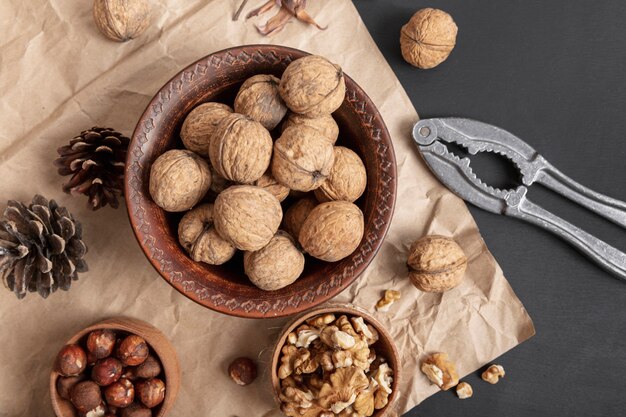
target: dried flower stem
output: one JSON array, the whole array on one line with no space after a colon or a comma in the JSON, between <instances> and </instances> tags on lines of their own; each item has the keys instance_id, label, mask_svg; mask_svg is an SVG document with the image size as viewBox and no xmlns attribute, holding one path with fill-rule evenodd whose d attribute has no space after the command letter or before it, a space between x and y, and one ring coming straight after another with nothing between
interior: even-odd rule
<instances>
[{"instance_id":1,"label":"dried flower stem","mask_svg":"<svg viewBox=\"0 0 626 417\"><path fill-rule=\"evenodd\" d=\"M237 21L239 17L249 0L243 0L241 4L237 10L233 17L233 21Z\"/></svg>"}]
</instances>

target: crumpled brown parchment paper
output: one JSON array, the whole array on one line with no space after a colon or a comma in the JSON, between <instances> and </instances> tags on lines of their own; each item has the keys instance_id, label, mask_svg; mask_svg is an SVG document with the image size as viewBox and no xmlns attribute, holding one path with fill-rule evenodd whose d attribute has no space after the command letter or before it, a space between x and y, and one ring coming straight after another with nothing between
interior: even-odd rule
<instances>
[{"instance_id":1,"label":"crumpled brown parchment paper","mask_svg":"<svg viewBox=\"0 0 626 417\"><path fill-rule=\"evenodd\" d=\"M390 287L401 290L404 297L386 313L376 314L390 330L402 354L404 377L398 409L403 413L437 391L418 371L418 361L425 351L447 351L457 363L461 375L468 374L534 334L533 324L486 247L464 203L444 188L428 171L411 143L410 130L418 116L404 91L374 43L350 0L332 0L333 7L323 7L325 2L309 2L309 12L329 30L321 31L294 21L272 39L259 36L252 22L266 20L266 16L247 22L230 20L240 0L187 1L153 0L153 20L148 32L138 39L122 44L107 40L96 30L91 17L91 2L59 0L5 0L0 3L0 92L0 187L3 205L8 198L26 201L39 192L68 206L83 223L90 270L67 292L57 292L45 300L32 293L20 302L9 291L0 290L0 321L3 331L0 340L0 416L52 416L48 391L49 370L56 353L65 340L82 327L111 316L127 315L151 322L169 336L178 351L182 367L183 386L171 416L277 416L268 385L262 377L249 387L238 387L229 380L224 369L234 356L262 357L285 320L245 320L221 315L195 304L167 285L149 264L134 239L124 208L89 212L84 197L73 198L60 192L62 180L51 166L58 147L82 130L95 125L108 125L129 134L152 96L168 79L190 63L207 54L230 46L252 43L279 43L323 55L340 64L367 92L379 108L393 138L398 164L398 192L395 216L382 249L365 274L334 301L351 301L371 311L381 292ZM413 289L406 277L405 261L410 242L426 233L453 235L471 258L466 281L458 288L442 295L425 294ZM261 1L250 1L249 9Z\"/></svg>"}]
</instances>

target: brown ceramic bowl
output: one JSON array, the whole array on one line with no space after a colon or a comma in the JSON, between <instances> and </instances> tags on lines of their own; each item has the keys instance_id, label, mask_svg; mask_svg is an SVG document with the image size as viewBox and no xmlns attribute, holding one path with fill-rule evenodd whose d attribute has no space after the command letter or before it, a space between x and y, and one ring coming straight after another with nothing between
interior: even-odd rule
<instances>
[{"instance_id":1,"label":"brown ceramic bowl","mask_svg":"<svg viewBox=\"0 0 626 417\"><path fill-rule=\"evenodd\" d=\"M183 148L178 134L185 117L192 109L203 102L216 101L232 104L239 87L246 79L256 74L267 73L280 77L289 63L307 53L298 50L274 45L250 45L229 49L211 54L186 68L169 81L155 96L141 117L133 134L128 153L125 176L125 196L131 224L140 246L152 264L167 282L189 298L207 307L220 312L241 317L262 318L285 316L306 310L331 298L351 284L363 271L375 256L385 236L393 213L396 191L396 165L391 139L381 116L365 92L351 78L346 77L347 94L343 104L333 115L340 127L339 144L353 149L363 160L367 171L368 183L365 193L356 203L364 212L365 226L364 238L354 253L341 261L326 263L307 257L305 269L301 277L288 287L272 292L263 291L251 284L244 273L241 253L223 266L213 266L192 261L178 243L177 226L181 213L166 213L154 203L149 194L149 176L151 165L159 155L172 148Z\"/></svg>"},{"instance_id":2,"label":"brown ceramic bowl","mask_svg":"<svg viewBox=\"0 0 626 417\"><path fill-rule=\"evenodd\" d=\"M380 410L376 410L372 417L381 417L386 416L393 407L399 394L399 387L401 379L401 366L399 354L391 336L385 328L372 316L364 310L356 306L349 304L331 304L310 310L297 317L288 324L284 328L278 339L272 355L270 374L274 397L280 407L281 402L279 398L280 392L280 380L277 374L280 363L281 350L285 343L289 334L311 317L322 314L329 313L333 313L337 317L342 315L363 317L364 321L374 327L379 332L379 340L373 346L376 352L384 356L393 372L392 393L390 394L387 406Z\"/></svg>"},{"instance_id":3,"label":"brown ceramic bowl","mask_svg":"<svg viewBox=\"0 0 626 417\"><path fill-rule=\"evenodd\" d=\"M145 339L153 353L157 356L161 363L164 375L163 380L166 386L165 400L158 406L153 409L153 417L164 417L174 404L180 387L181 375L178 359L174 347L161 331L148 323L135 319L123 317L118 317L102 321L86 328L77 333L68 340L66 344L77 343L84 347L88 334L93 330L102 329L110 329L116 331L135 334ZM60 397L55 386L60 374L54 370L54 364L50 379L50 393L53 409L57 417L78 417L78 414L70 402Z\"/></svg>"}]
</instances>

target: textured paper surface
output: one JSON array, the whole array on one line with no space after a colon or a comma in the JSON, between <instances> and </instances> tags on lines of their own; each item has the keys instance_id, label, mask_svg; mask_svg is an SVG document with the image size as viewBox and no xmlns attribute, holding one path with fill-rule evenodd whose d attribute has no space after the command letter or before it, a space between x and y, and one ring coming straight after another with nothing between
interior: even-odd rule
<instances>
[{"instance_id":1,"label":"textured paper surface","mask_svg":"<svg viewBox=\"0 0 626 417\"><path fill-rule=\"evenodd\" d=\"M419 158L410 139L410 129L418 116L404 91L377 48L350 0L332 0L333 7L322 7L324 2L310 2L309 11L322 24L330 24L325 32L294 22L272 38L260 37L252 24L266 19L230 21L239 1L220 0L196 2L154 0L152 24L145 35L123 45L101 37L91 20L91 3L60 0L0 1L0 26L4 31L0 47L0 186L3 207L6 199L28 200L39 192L68 206L83 223L90 270L67 292L57 292L45 300L32 293L20 302L9 291L0 290L0 317L3 336L0 340L0 416L53 416L48 391L49 370L57 350L75 331L96 321L121 314L149 321L170 337L179 354L183 379L181 391L171 416L268 416L276 414L270 391L263 377L247 388L233 385L224 370L234 356L267 357L262 354L286 320L245 320L221 315L195 304L167 285L149 264L133 237L124 208L88 212L84 197L71 198L61 192L62 177L57 176L52 165L57 149L80 131L95 125L108 125L129 134L154 93L179 70L203 56L226 47L251 43L279 43L323 55L340 64L368 93L380 110L393 138L398 164L398 192L395 216L382 249L365 274L335 301L351 301L369 310L386 288L400 289L404 297L386 313L376 314L392 333L402 354L404 376L398 410L403 413L437 391L418 371L418 362L425 352L447 351L457 363L460 375L468 374L534 334L533 324L488 251L465 205L436 181ZM453 235L471 259L466 280L460 287L443 295L424 294L414 289L407 279L405 263L410 242L426 233ZM248 9L261 2L252 0Z\"/></svg>"}]
</instances>

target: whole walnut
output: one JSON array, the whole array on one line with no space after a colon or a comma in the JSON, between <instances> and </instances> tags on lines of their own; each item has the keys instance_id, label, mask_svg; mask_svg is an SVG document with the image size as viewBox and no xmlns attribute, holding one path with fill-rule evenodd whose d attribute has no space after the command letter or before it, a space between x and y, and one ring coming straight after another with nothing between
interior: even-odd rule
<instances>
[{"instance_id":1,"label":"whole walnut","mask_svg":"<svg viewBox=\"0 0 626 417\"><path fill-rule=\"evenodd\" d=\"M244 257L244 269L251 282L258 287L264 290L269 291L277 290L293 283L301 274L304 268L305 257L296 246L292 237L285 232L279 231L274 236L267 245L259 250L252 252L245 252Z\"/></svg>"},{"instance_id":2,"label":"whole walnut","mask_svg":"<svg viewBox=\"0 0 626 417\"><path fill-rule=\"evenodd\" d=\"M183 143L186 148L206 158L209 158L209 147L210 139L213 135L218 125L224 118L232 113L232 109L227 105L215 102L208 102L195 107L187 116L184 121L181 129L180 136Z\"/></svg>"},{"instance_id":3,"label":"whole walnut","mask_svg":"<svg viewBox=\"0 0 626 417\"><path fill-rule=\"evenodd\" d=\"M330 173L334 162L334 154L332 144L316 130L307 126L302 125L286 128L280 138L275 142L271 168L274 178L291 189L301 191L310 191L320 186Z\"/></svg>"},{"instance_id":4,"label":"whole walnut","mask_svg":"<svg viewBox=\"0 0 626 417\"><path fill-rule=\"evenodd\" d=\"M230 186L234 185L233 182L221 176L215 169L211 164L210 169L212 178L210 190L216 194L218 194Z\"/></svg>"},{"instance_id":5,"label":"whole walnut","mask_svg":"<svg viewBox=\"0 0 626 417\"><path fill-rule=\"evenodd\" d=\"M272 176L271 171L268 170L263 176L254 182L254 185L267 190L277 198L281 202L285 200L288 197L290 190L289 188L281 184Z\"/></svg>"},{"instance_id":6,"label":"whole walnut","mask_svg":"<svg viewBox=\"0 0 626 417\"><path fill-rule=\"evenodd\" d=\"M296 125L305 125L316 129L334 145L338 138L339 132L339 127L331 114L327 114L314 118L307 117L296 113L290 113L284 122L281 128L282 133L288 127Z\"/></svg>"},{"instance_id":7,"label":"whole walnut","mask_svg":"<svg viewBox=\"0 0 626 417\"><path fill-rule=\"evenodd\" d=\"M259 123L243 115L232 113L224 118L218 125L210 143L209 152L211 163L217 172L223 177L234 182L248 184L258 179L265 173L269 166L272 153L273 142L269 132Z\"/></svg>"},{"instance_id":8,"label":"whole walnut","mask_svg":"<svg viewBox=\"0 0 626 417\"><path fill-rule=\"evenodd\" d=\"M213 214L215 226L219 234L237 248L242 250L251 251L259 250L267 244L277 231L282 219L282 209L279 201L268 191L259 187L247 185L231 186L218 195L215 202Z\"/></svg>"},{"instance_id":9,"label":"whole walnut","mask_svg":"<svg viewBox=\"0 0 626 417\"><path fill-rule=\"evenodd\" d=\"M172 149L158 157L151 167L149 189L150 194L157 205L167 211L172 212L179 212L188 210L195 206L206 194L211 184L211 175L209 167L206 161L196 154L188 150Z\"/></svg>"},{"instance_id":10,"label":"whole walnut","mask_svg":"<svg viewBox=\"0 0 626 417\"><path fill-rule=\"evenodd\" d=\"M458 29L452 17L447 13L441 10L429 8L425 8L418 11L413 15L409 22L402 27L401 32L400 40L402 55L407 62L416 67L424 69L429 69L435 67L447 59L456 44L456 38Z\"/></svg>"},{"instance_id":11,"label":"whole walnut","mask_svg":"<svg viewBox=\"0 0 626 417\"><path fill-rule=\"evenodd\" d=\"M213 210L213 204L204 204L194 208L183 216L179 224L178 229L179 242L188 253L193 260L197 262L203 262L213 265L220 265L231 259L237 250L227 241L220 236L214 227Z\"/></svg>"},{"instance_id":12,"label":"whole walnut","mask_svg":"<svg viewBox=\"0 0 626 417\"><path fill-rule=\"evenodd\" d=\"M93 15L96 25L102 34L115 41L124 42L137 37L143 33L148 27L150 22L150 9L148 0L95 0L93 4Z\"/></svg>"},{"instance_id":13,"label":"whole walnut","mask_svg":"<svg viewBox=\"0 0 626 417\"><path fill-rule=\"evenodd\" d=\"M430 235L417 240L411 245L408 258L409 276L413 285L422 291L442 293L457 286L462 282L467 266L467 258L462 249L453 239L444 236Z\"/></svg>"},{"instance_id":14,"label":"whole walnut","mask_svg":"<svg viewBox=\"0 0 626 417\"><path fill-rule=\"evenodd\" d=\"M309 214L319 203L315 198L309 197L304 197L292 204L286 211L283 217L283 221L282 225L283 229L296 239L298 239L303 224Z\"/></svg>"},{"instance_id":15,"label":"whole walnut","mask_svg":"<svg viewBox=\"0 0 626 417\"><path fill-rule=\"evenodd\" d=\"M331 201L316 206L307 217L300 231L299 241L303 249L313 257L329 262L333 262L343 259L354 252L362 240L364 231L364 219L362 211L353 203L342 201Z\"/></svg>"},{"instance_id":16,"label":"whole walnut","mask_svg":"<svg viewBox=\"0 0 626 417\"><path fill-rule=\"evenodd\" d=\"M313 118L330 114L340 107L345 97L345 82L342 69L321 56L311 55L293 61L285 70L280 81L279 90L281 96L289 109L296 113L302 114Z\"/></svg>"},{"instance_id":17,"label":"whole walnut","mask_svg":"<svg viewBox=\"0 0 626 417\"><path fill-rule=\"evenodd\" d=\"M271 130L277 126L286 114L287 108L279 94L278 87L280 81L276 76L265 74L258 74L246 80L240 88L234 102L234 108L236 112L247 116L261 123L266 129Z\"/></svg>"},{"instance_id":18,"label":"whole walnut","mask_svg":"<svg viewBox=\"0 0 626 417\"><path fill-rule=\"evenodd\" d=\"M359 198L365 190L367 180L366 169L361 159L356 153L349 149L337 145L334 149L334 164L329 176L314 192L317 199L321 202L339 200L353 202Z\"/></svg>"}]
</instances>

